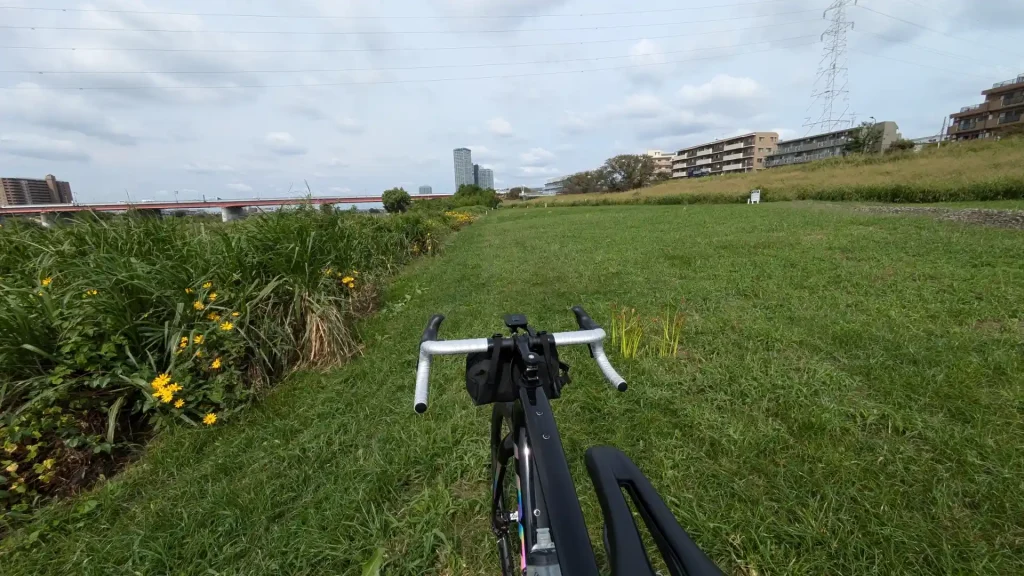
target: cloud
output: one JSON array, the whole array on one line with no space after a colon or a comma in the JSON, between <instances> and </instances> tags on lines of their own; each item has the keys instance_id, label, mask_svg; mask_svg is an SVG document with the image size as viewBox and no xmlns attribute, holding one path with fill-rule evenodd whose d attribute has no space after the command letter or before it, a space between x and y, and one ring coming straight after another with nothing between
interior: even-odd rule
<instances>
[{"instance_id":1,"label":"cloud","mask_svg":"<svg viewBox=\"0 0 1024 576\"><path fill-rule=\"evenodd\" d=\"M520 161L524 166L533 167L540 167L547 166L557 158L555 154L543 148L537 147L520 154Z\"/></svg>"},{"instance_id":2,"label":"cloud","mask_svg":"<svg viewBox=\"0 0 1024 576\"><path fill-rule=\"evenodd\" d=\"M490 133L496 136L503 137L510 137L514 135L514 132L512 126L508 121L501 117L495 117L488 121L487 126Z\"/></svg>"},{"instance_id":3,"label":"cloud","mask_svg":"<svg viewBox=\"0 0 1024 576\"><path fill-rule=\"evenodd\" d=\"M713 77L710 81L700 85L685 85L679 90L679 95L684 105L696 107L703 106L713 103L717 104L722 103L728 104L743 101L755 100L765 96L765 91L756 80L746 77L735 77L724 74L720 74Z\"/></svg>"},{"instance_id":4,"label":"cloud","mask_svg":"<svg viewBox=\"0 0 1024 576\"><path fill-rule=\"evenodd\" d=\"M307 148L296 142L294 137L289 132L269 132L264 138L264 144L269 151L281 155L302 155L307 152Z\"/></svg>"},{"instance_id":5,"label":"cloud","mask_svg":"<svg viewBox=\"0 0 1024 576\"><path fill-rule=\"evenodd\" d=\"M564 132L571 135L581 134L586 131L591 127L589 122L581 116L575 113L568 111L566 111L558 123L559 128Z\"/></svg>"},{"instance_id":6,"label":"cloud","mask_svg":"<svg viewBox=\"0 0 1024 576\"><path fill-rule=\"evenodd\" d=\"M481 145L472 145L467 146L471 151L474 161L479 162L493 161L501 158L501 154L498 152L488 147Z\"/></svg>"},{"instance_id":7,"label":"cloud","mask_svg":"<svg viewBox=\"0 0 1024 576\"><path fill-rule=\"evenodd\" d=\"M54 139L44 136L32 134L0 134L0 153L16 156L46 160L59 161L89 162L90 158L89 154L79 148L77 144L68 140Z\"/></svg>"},{"instance_id":8,"label":"cloud","mask_svg":"<svg viewBox=\"0 0 1024 576\"><path fill-rule=\"evenodd\" d=\"M129 133L116 121L102 113L97 106L92 105L80 96L66 92L60 93L46 89L34 83L19 83L0 100L0 117L54 130L74 133L119 145L134 145L138 139Z\"/></svg>"},{"instance_id":9,"label":"cloud","mask_svg":"<svg viewBox=\"0 0 1024 576\"><path fill-rule=\"evenodd\" d=\"M519 16L524 18L541 14L547 12L552 12L568 2L568 0L434 0L434 3L439 4L442 10L452 15L473 16L501 16L507 18Z\"/></svg>"},{"instance_id":10,"label":"cloud","mask_svg":"<svg viewBox=\"0 0 1024 576\"><path fill-rule=\"evenodd\" d=\"M560 174L560 170L553 167L521 166L519 169L521 176L528 177L553 176Z\"/></svg>"},{"instance_id":11,"label":"cloud","mask_svg":"<svg viewBox=\"0 0 1024 576\"><path fill-rule=\"evenodd\" d=\"M300 117L319 122L325 122L329 124L338 131L347 134L359 134L365 131L365 126L350 116L338 115L325 110L313 103L308 101L304 102L300 101L290 107L290 110Z\"/></svg>"},{"instance_id":12,"label":"cloud","mask_svg":"<svg viewBox=\"0 0 1024 576\"><path fill-rule=\"evenodd\" d=\"M232 166L224 164L212 164L201 161L186 163L183 167L184 171L201 174L232 173L236 171Z\"/></svg>"},{"instance_id":13,"label":"cloud","mask_svg":"<svg viewBox=\"0 0 1024 576\"><path fill-rule=\"evenodd\" d=\"M611 108L610 113L613 116L629 118L654 118L666 115L672 112L672 108L670 107L657 96L650 93L635 93L627 96L625 101L621 104Z\"/></svg>"},{"instance_id":14,"label":"cloud","mask_svg":"<svg viewBox=\"0 0 1024 576\"><path fill-rule=\"evenodd\" d=\"M247 184L239 182L234 182L236 183L231 183L226 186L228 189L239 192L252 192L253 188Z\"/></svg>"},{"instance_id":15,"label":"cloud","mask_svg":"<svg viewBox=\"0 0 1024 576\"><path fill-rule=\"evenodd\" d=\"M654 42L648 39L642 39L631 46L629 50L629 61L634 68L627 69L629 76L638 83L660 84L665 77L670 73L670 67L666 65L666 57L660 47Z\"/></svg>"}]
</instances>

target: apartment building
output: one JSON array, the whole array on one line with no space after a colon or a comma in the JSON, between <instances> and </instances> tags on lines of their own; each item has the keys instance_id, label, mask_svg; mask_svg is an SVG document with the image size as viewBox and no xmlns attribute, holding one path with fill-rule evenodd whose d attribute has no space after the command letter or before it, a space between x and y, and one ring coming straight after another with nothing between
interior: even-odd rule
<instances>
[{"instance_id":1,"label":"apartment building","mask_svg":"<svg viewBox=\"0 0 1024 576\"><path fill-rule=\"evenodd\" d=\"M980 104L964 107L958 112L951 115L951 122L948 132L950 140L967 140L998 137L1010 129L1021 130L1024 117L1024 73L1014 79L996 83L989 89L982 92L986 100Z\"/></svg>"},{"instance_id":2,"label":"apartment building","mask_svg":"<svg viewBox=\"0 0 1024 576\"><path fill-rule=\"evenodd\" d=\"M492 169L483 168L479 168L477 172L477 179L476 183L480 188L487 189L494 189L494 174Z\"/></svg>"},{"instance_id":3,"label":"apartment building","mask_svg":"<svg viewBox=\"0 0 1024 576\"><path fill-rule=\"evenodd\" d=\"M12 206L50 204L73 204L73 197L69 183L57 180L53 175L48 175L42 180L34 179L0 178L0 206Z\"/></svg>"},{"instance_id":4,"label":"apartment building","mask_svg":"<svg viewBox=\"0 0 1024 576\"><path fill-rule=\"evenodd\" d=\"M861 127L852 127L846 129L779 142L775 153L766 159L765 166L770 168L811 162L839 156L845 156L847 152L847 146L853 139L856 132ZM901 137L897 123L889 121L874 123L874 129L879 130L881 136L870 152L879 153L888 149L890 145Z\"/></svg>"},{"instance_id":5,"label":"apartment building","mask_svg":"<svg viewBox=\"0 0 1024 576\"><path fill-rule=\"evenodd\" d=\"M419 186L418 193L420 195L430 195L433 193L432 186L428 185L421 185L423 186Z\"/></svg>"},{"instance_id":6,"label":"apartment building","mask_svg":"<svg viewBox=\"0 0 1024 576\"><path fill-rule=\"evenodd\" d=\"M458 148L453 151L455 181L455 186L457 190L460 185L475 184L474 165L472 161L471 150L466 148Z\"/></svg>"},{"instance_id":7,"label":"apartment building","mask_svg":"<svg viewBox=\"0 0 1024 576\"><path fill-rule=\"evenodd\" d=\"M652 158L655 165L655 172L671 175L673 168L673 161L674 155L666 153L660 150L647 150L646 155Z\"/></svg>"},{"instance_id":8,"label":"apartment building","mask_svg":"<svg viewBox=\"0 0 1024 576\"><path fill-rule=\"evenodd\" d=\"M716 141L680 150L673 158L672 178L684 178L757 171L765 168L765 159L775 151L779 136L774 132L756 132L740 136Z\"/></svg>"}]
</instances>

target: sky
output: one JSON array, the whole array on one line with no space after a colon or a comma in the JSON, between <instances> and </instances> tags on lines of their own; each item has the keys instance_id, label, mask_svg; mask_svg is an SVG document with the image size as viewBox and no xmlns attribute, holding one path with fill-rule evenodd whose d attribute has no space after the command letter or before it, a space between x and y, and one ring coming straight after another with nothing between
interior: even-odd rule
<instances>
[{"instance_id":1,"label":"sky","mask_svg":"<svg viewBox=\"0 0 1024 576\"><path fill-rule=\"evenodd\" d=\"M48 173L70 182L78 202L378 194L398 185L412 192L427 184L437 193L454 192L453 148L470 147L475 162L494 170L496 187L536 186L553 177L593 168L612 155L679 148L750 131L778 131L783 139L808 134L805 124L822 116L813 95L824 48L820 38L830 23L822 17L831 0L459 0L93 0L4 0L0 16L0 176L38 178ZM1024 2L1017 0L862 0L846 12L854 28L847 34L848 102L839 104L852 120L894 120L908 139L935 135L951 112L983 100L980 91L1024 72Z\"/></svg>"}]
</instances>

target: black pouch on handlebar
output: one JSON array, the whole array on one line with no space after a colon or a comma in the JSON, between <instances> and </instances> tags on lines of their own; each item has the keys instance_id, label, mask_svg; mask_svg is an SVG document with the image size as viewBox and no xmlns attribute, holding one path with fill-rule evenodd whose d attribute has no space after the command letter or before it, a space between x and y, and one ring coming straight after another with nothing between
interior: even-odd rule
<instances>
[{"instance_id":1,"label":"black pouch on handlebar","mask_svg":"<svg viewBox=\"0 0 1024 576\"><path fill-rule=\"evenodd\" d=\"M513 352L509 350L503 350L501 345L502 337L498 335L491 339L490 351L470 354L466 357L466 385L467 391L477 406L502 402L513 402L516 398L511 373L511 359Z\"/></svg>"}]
</instances>

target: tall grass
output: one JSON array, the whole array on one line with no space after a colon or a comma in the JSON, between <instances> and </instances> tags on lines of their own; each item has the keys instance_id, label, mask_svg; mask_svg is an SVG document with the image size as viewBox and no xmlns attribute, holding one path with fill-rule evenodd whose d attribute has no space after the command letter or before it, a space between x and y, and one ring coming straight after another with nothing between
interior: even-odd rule
<instances>
[{"instance_id":1,"label":"tall grass","mask_svg":"<svg viewBox=\"0 0 1024 576\"><path fill-rule=\"evenodd\" d=\"M143 441L151 432L174 421L214 425L229 418L253 397L296 367L322 367L339 363L360 351L352 321L372 311L379 281L418 253L433 252L436 240L458 222L442 214L410 214L385 217L304 209L267 214L227 226L194 220L129 217L108 220L86 217L54 231L12 221L0 231L0 443L0 502L5 521L29 510L42 495L73 491L97 473L108 473L131 444Z\"/></svg>"}]
</instances>

